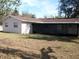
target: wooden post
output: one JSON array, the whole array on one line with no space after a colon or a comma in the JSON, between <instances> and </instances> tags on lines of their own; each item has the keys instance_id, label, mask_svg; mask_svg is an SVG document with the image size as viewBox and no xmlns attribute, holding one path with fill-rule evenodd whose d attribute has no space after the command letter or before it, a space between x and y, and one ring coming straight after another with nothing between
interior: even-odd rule
<instances>
[{"instance_id":1,"label":"wooden post","mask_svg":"<svg viewBox=\"0 0 79 59\"><path fill-rule=\"evenodd\" d=\"M77 25L77 37L78 35L78 23Z\"/></svg>"}]
</instances>

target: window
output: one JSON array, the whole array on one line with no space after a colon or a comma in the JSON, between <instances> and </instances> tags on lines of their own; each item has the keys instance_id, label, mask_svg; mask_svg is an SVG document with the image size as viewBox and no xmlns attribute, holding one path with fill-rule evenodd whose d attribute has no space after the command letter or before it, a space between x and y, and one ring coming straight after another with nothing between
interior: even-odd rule
<instances>
[{"instance_id":1,"label":"window","mask_svg":"<svg viewBox=\"0 0 79 59\"><path fill-rule=\"evenodd\" d=\"M18 27L17 23L15 22L14 21L14 26L15 28Z\"/></svg>"},{"instance_id":2,"label":"window","mask_svg":"<svg viewBox=\"0 0 79 59\"><path fill-rule=\"evenodd\" d=\"M2 22L0 22L0 25L2 25Z\"/></svg>"},{"instance_id":3,"label":"window","mask_svg":"<svg viewBox=\"0 0 79 59\"><path fill-rule=\"evenodd\" d=\"M5 23L5 27L8 27L8 23Z\"/></svg>"}]
</instances>

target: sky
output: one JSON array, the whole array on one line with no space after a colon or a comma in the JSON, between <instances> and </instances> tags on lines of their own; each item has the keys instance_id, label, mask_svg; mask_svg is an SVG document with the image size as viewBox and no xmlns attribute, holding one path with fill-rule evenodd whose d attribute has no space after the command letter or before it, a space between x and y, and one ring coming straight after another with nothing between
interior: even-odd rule
<instances>
[{"instance_id":1,"label":"sky","mask_svg":"<svg viewBox=\"0 0 79 59\"><path fill-rule=\"evenodd\" d=\"M58 14L58 0L21 0L22 3L18 9L19 9L20 15L22 12L26 13L24 12L29 13L30 13L34 14L37 18L41 18L45 16L52 16L50 15L55 16Z\"/></svg>"}]
</instances>

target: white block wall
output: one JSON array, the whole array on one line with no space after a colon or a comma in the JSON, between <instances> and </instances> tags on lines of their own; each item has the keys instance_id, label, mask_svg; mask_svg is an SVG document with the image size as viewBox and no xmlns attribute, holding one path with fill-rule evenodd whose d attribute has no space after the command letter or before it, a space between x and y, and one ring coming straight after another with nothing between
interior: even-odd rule
<instances>
[{"instance_id":1,"label":"white block wall","mask_svg":"<svg viewBox=\"0 0 79 59\"><path fill-rule=\"evenodd\" d=\"M21 21L18 20L13 18L7 18L7 19L3 21L3 31L6 32L10 32L21 33ZM17 22L18 26L17 28L14 28L14 22ZM8 25L8 27L5 27L5 23L9 24Z\"/></svg>"},{"instance_id":2,"label":"white block wall","mask_svg":"<svg viewBox=\"0 0 79 59\"><path fill-rule=\"evenodd\" d=\"M0 25L0 31L3 31L3 27L4 26Z\"/></svg>"}]
</instances>

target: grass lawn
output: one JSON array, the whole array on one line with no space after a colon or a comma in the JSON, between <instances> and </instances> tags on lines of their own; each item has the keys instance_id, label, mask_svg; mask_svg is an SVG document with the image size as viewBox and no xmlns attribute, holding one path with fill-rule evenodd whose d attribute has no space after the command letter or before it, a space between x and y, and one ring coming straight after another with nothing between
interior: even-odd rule
<instances>
[{"instance_id":1,"label":"grass lawn","mask_svg":"<svg viewBox=\"0 0 79 59\"><path fill-rule=\"evenodd\" d=\"M40 49L44 48L47 49L47 47L51 47L51 49L55 52L53 52L50 54L52 59L53 59L53 57L53 56L57 58L54 58L54 59L58 58L56 59L79 59L79 38L73 37L59 36L54 36L44 35L36 34L24 35L12 33L6 33L0 32L0 57L1 55L0 59L3 58L1 59L6 59L4 58L9 59L22 59L27 58L28 59L29 56L33 58L31 59L41 59L39 57L40 53Z\"/></svg>"}]
</instances>

